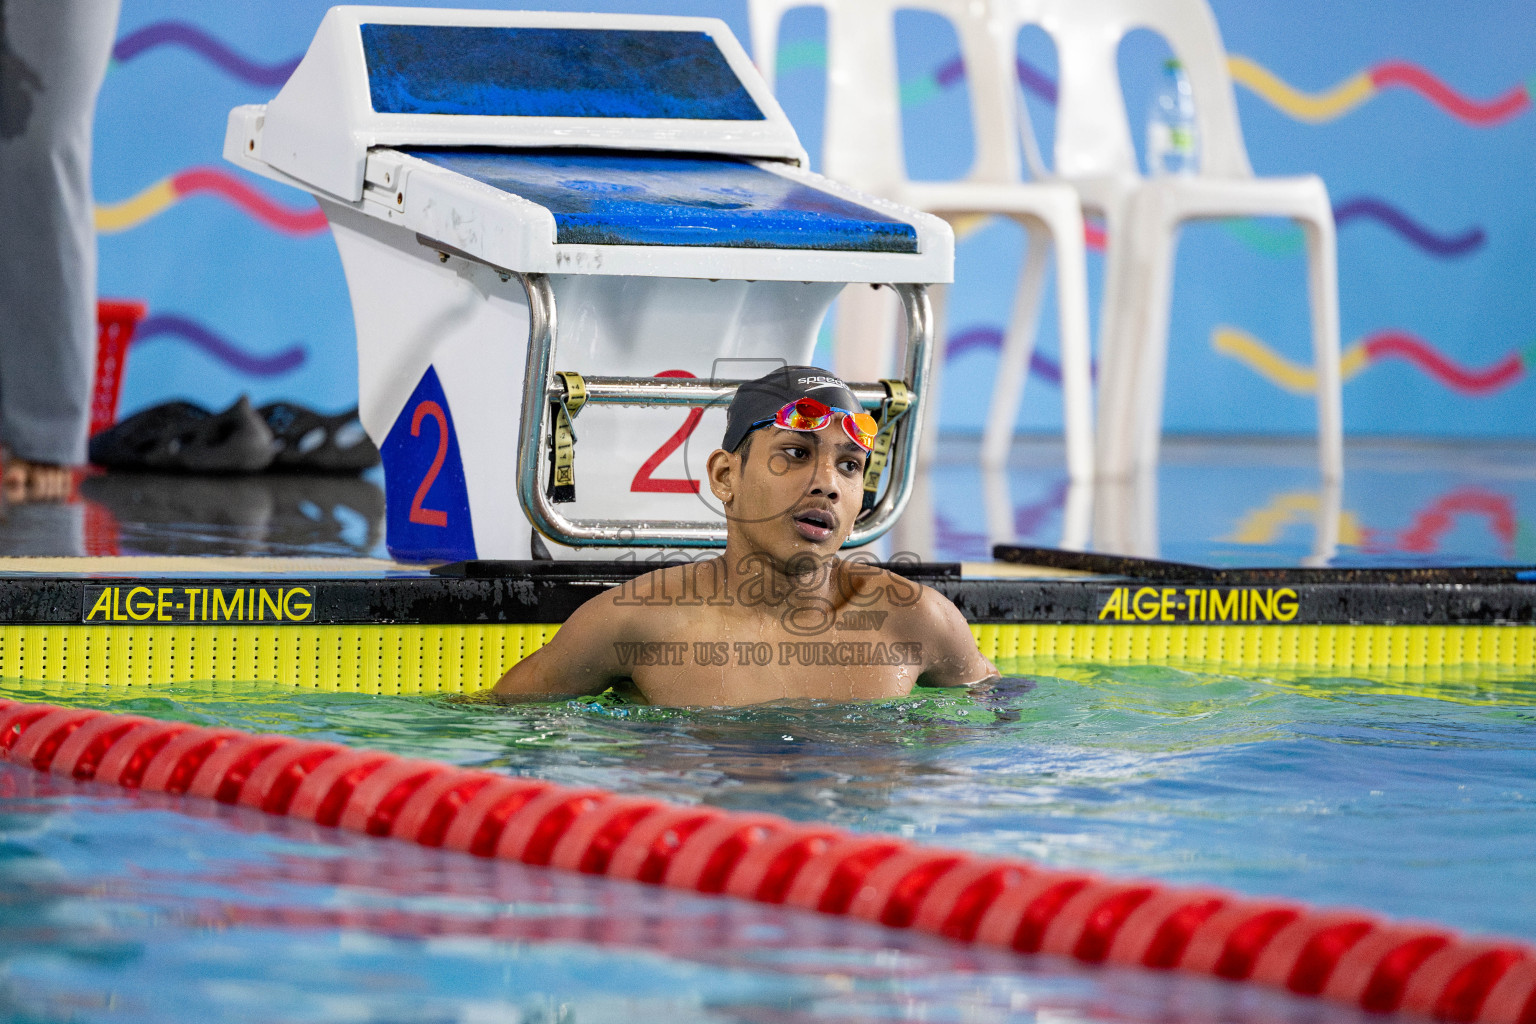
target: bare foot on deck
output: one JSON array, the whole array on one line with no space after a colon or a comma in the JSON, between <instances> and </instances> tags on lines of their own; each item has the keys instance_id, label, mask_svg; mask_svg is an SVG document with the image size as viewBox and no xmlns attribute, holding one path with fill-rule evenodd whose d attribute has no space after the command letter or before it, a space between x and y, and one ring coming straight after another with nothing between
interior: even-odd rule
<instances>
[{"instance_id":1,"label":"bare foot on deck","mask_svg":"<svg viewBox=\"0 0 1536 1024\"><path fill-rule=\"evenodd\" d=\"M71 469L67 466L31 461L11 455L5 457L3 474L0 478L0 487L7 502L15 504L40 501L58 502L66 500L70 494L72 478Z\"/></svg>"}]
</instances>

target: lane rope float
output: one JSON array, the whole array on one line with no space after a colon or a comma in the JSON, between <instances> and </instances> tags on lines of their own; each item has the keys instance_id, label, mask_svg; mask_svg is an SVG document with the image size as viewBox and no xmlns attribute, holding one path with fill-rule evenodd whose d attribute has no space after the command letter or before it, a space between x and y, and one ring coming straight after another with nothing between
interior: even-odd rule
<instances>
[{"instance_id":1,"label":"lane rope float","mask_svg":"<svg viewBox=\"0 0 1536 1024\"><path fill-rule=\"evenodd\" d=\"M8 761L74 779L212 799L353 831L473 854L855 917L895 928L913 928L960 941L1074 958L1080 962L1175 970L1271 986L1380 1013L1403 1011L1450 1021L1536 1024L1536 946L1509 940L1469 939L1433 925L1392 922L1361 911L1313 909L1297 903L1240 897L1222 890L1174 886L1043 867L1017 858L987 857L753 813L739 813L517 778L334 744L169 722L97 710L0 700L0 751Z\"/></svg>"}]
</instances>

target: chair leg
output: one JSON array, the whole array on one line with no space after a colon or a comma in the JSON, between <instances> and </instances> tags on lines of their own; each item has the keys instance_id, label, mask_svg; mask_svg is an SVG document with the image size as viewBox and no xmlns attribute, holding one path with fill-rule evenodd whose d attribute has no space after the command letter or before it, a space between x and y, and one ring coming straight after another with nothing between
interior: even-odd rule
<instances>
[{"instance_id":1,"label":"chair leg","mask_svg":"<svg viewBox=\"0 0 1536 1024\"><path fill-rule=\"evenodd\" d=\"M1325 479L1322 482L1318 497L1318 504L1314 525L1314 540L1312 552L1303 560L1303 565L1311 567L1327 567L1337 553L1340 532L1339 523L1342 510L1342 481Z\"/></svg>"},{"instance_id":2,"label":"chair leg","mask_svg":"<svg viewBox=\"0 0 1536 1024\"><path fill-rule=\"evenodd\" d=\"M982 492L986 514L989 557L991 548L1000 544L1010 544L1015 541L1014 510L1006 467L984 464L981 468Z\"/></svg>"},{"instance_id":3,"label":"chair leg","mask_svg":"<svg viewBox=\"0 0 1536 1024\"><path fill-rule=\"evenodd\" d=\"M1171 306L1171 296L1178 227L1160 219L1147 247L1148 261L1141 269L1145 286L1139 337L1133 336L1133 342L1142 352L1135 384L1137 414L1134 459L1139 468L1153 469L1158 465L1166 382L1167 353Z\"/></svg>"},{"instance_id":4,"label":"chair leg","mask_svg":"<svg viewBox=\"0 0 1536 1024\"><path fill-rule=\"evenodd\" d=\"M1106 410L1107 382L1114 371L1116 360L1113 351L1116 334L1114 319L1121 307L1119 278L1123 268L1118 256L1124 240L1123 229L1126 220L1123 200L1113 208L1107 207L1102 211L1105 223L1105 244L1103 252L1102 292L1099 305L1097 330L1098 370L1094 386L1096 405L1094 410L1095 470L1097 477L1106 475L1106 445L1112 435L1108 431L1113 410Z\"/></svg>"},{"instance_id":5,"label":"chair leg","mask_svg":"<svg viewBox=\"0 0 1536 1024\"><path fill-rule=\"evenodd\" d=\"M862 284L849 284L838 297L834 327L833 370L840 378L850 381L871 381L890 375L894 360L898 305L890 293ZM939 363L940 349L936 353L935 366Z\"/></svg>"},{"instance_id":6,"label":"chair leg","mask_svg":"<svg viewBox=\"0 0 1536 1024\"><path fill-rule=\"evenodd\" d=\"M1030 369L1030 362L1038 327L1040 305L1051 240L1049 229L1041 222L1029 219L1021 223L1026 232L1026 251L1009 324L1002 342L989 411L984 428L981 455L982 465L1000 468L1006 464L1013 439L1018 414Z\"/></svg>"},{"instance_id":7,"label":"chair leg","mask_svg":"<svg viewBox=\"0 0 1536 1024\"><path fill-rule=\"evenodd\" d=\"M1131 340L1139 335L1135 314L1140 298L1137 278L1132 272L1137 248L1127 230L1134 221L1131 213L1136 204L1133 196L1126 204L1113 235L1109 237L1105 255L1105 290L1101 309L1096 436L1096 468L1100 478L1123 479L1129 475L1134 464L1135 390L1139 352Z\"/></svg>"},{"instance_id":8,"label":"chair leg","mask_svg":"<svg viewBox=\"0 0 1536 1024\"><path fill-rule=\"evenodd\" d=\"M1064 427L1068 472L1071 479L1078 482L1092 480L1095 470L1092 371L1085 244L1080 226L1073 224L1070 237L1057 238L1057 291Z\"/></svg>"},{"instance_id":9,"label":"chair leg","mask_svg":"<svg viewBox=\"0 0 1536 1024\"><path fill-rule=\"evenodd\" d=\"M1062 512L1062 529L1059 545L1062 549L1088 551L1092 538L1092 529L1095 485L1092 479L1069 480Z\"/></svg>"},{"instance_id":10,"label":"chair leg","mask_svg":"<svg viewBox=\"0 0 1536 1024\"><path fill-rule=\"evenodd\" d=\"M1094 551L1153 558L1159 555L1157 472L1155 467L1137 467L1127 475L1115 478L1102 478L1094 484L1092 495L1092 539Z\"/></svg>"},{"instance_id":11,"label":"chair leg","mask_svg":"<svg viewBox=\"0 0 1536 1024\"><path fill-rule=\"evenodd\" d=\"M1319 444L1319 463L1322 479L1326 482L1337 482L1343 479L1342 392L1340 336L1335 224L1329 216L1303 221L1303 227L1308 253L1308 278L1312 320Z\"/></svg>"},{"instance_id":12,"label":"chair leg","mask_svg":"<svg viewBox=\"0 0 1536 1024\"><path fill-rule=\"evenodd\" d=\"M1106 331L1112 310L1118 308L1118 292L1119 286L1115 270L1118 265L1116 259L1117 246L1121 243L1125 217L1120 208L1107 208L1102 211L1105 224L1103 258L1103 287L1099 311L1099 334L1101 339Z\"/></svg>"},{"instance_id":13,"label":"chair leg","mask_svg":"<svg viewBox=\"0 0 1536 1024\"><path fill-rule=\"evenodd\" d=\"M1098 429L1098 473L1103 478L1128 479L1138 465L1156 462L1160 434L1163 378L1166 362L1160 348L1166 345L1174 240L1161 201L1145 190L1128 201L1120 237L1114 244L1109 272L1114 277L1115 306L1105 311L1100 355Z\"/></svg>"},{"instance_id":14,"label":"chair leg","mask_svg":"<svg viewBox=\"0 0 1536 1024\"><path fill-rule=\"evenodd\" d=\"M1134 392L1130 389L1136 371L1133 363L1136 353L1120 342L1122 333L1115 321L1117 316L1107 316L1101 333L1098 384L1098 402L1096 426L1096 467L1099 478L1122 478L1129 474L1134 460Z\"/></svg>"},{"instance_id":15,"label":"chair leg","mask_svg":"<svg viewBox=\"0 0 1536 1024\"><path fill-rule=\"evenodd\" d=\"M890 545L888 559L900 561L905 556L919 561L934 560L937 554L937 527L931 469L920 465L914 477L909 501L905 510L882 541Z\"/></svg>"}]
</instances>

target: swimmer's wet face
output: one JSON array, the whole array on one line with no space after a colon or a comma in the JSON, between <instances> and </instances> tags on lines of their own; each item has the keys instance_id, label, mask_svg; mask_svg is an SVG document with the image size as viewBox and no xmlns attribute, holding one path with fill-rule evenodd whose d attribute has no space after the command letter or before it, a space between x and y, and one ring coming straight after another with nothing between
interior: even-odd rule
<instances>
[{"instance_id":1,"label":"swimmer's wet face","mask_svg":"<svg viewBox=\"0 0 1536 1024\"><path fill-rule=\"evenodd\" d=\"M722 447L710 456L708 467L710 490L722 504L727 523L727 551L739 557L764 557L781 567L808 556L817 563L835 554L845 543L862 508L863 475L875 426L845 383L817 366L783 367L741 386L730 404Z\"/></svg>"},{"instance_id":2,"label":"swimmer's wet face","mask_svg":"<svg viewBox=\"0 0 1536 1024\"><path fill-rule=\"evenodd\" d=\"M847 540L862 506L863 475L868 456L836 420L817 431L787 430L771 424L751 433L733 453L718 449L709 459L709 482L712 493L722 503L727 519L728 541L783 566L806 556L819 560L835 555Z\"/></svg>"}]
</instances>

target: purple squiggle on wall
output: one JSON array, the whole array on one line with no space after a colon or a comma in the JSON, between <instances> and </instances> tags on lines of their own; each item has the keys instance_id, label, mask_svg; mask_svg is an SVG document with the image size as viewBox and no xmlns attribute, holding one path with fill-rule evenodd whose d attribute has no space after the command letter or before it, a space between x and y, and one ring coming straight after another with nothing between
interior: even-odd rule
<instances>
[{"instance_id":1,"label":"purple squiggle on wall","mask_svg":"<svg viewBox=\"0 0 1536 1024\"><path fill-rule=\"evenodd\" d=\"M170 314L163 314L146 318L138 327L133 343L135 347L159 336L178 337L235 370L254 377L276 376L290 371L303 364L306 358L304 347L295 345L268 356L254 355L244 351L191 318Z\"/></svg>"},{"instance_id":2,"label":"purple squiggle on wall","mask_svg":"<svg viewBox=\"0 0 1536 1024\"><path fill-rule=\"evenodd\" d=\"M1001 347L1004 335L1000 329L993 327L973 327L949 339L945 349L945 360L953 359L972 349L996 349ZM1030 374L1058 388L1061 384L1061 370L1058 363L1037 349L1031 353ZM1091 368L1092 375L1096 377L1097 366L1095 362Z\"/></svg>"},{"instance_id":3,"label":"purple squiggle on wall","mask_svg":"<svg viewBox=\"0 0 1536 1024\"><path fill-rule=\"evenodd\" d=\"M1475 226L1458 235L1452 236L1437 235L1410 218L1407 214L1381 199L1365 196L1342 203L1334 208L1334 215L1337 226L1342 227L1354 219L1364 218L1375 219L1416 246L1434 255L1445 257L1458 256L1481 247L1487 239L1483 228Z\"/></svg>"},{"instance_id":4,"label":"purple squiggle on wall","mask_svg":"<svg viewBox=\"0 0 1536 1024\"><path fill-rule=\"evenodd\" d=\"M226 72L252 85L278 87L285 83L299 63L301 56L268 64L258 63L238 53L221 41L188 22L169 20L151 23L119 39L114 46L112 55L115 61L126 62L153 48L165 45L179 46L192 50Z\"/></svg>"}]
</instances>

